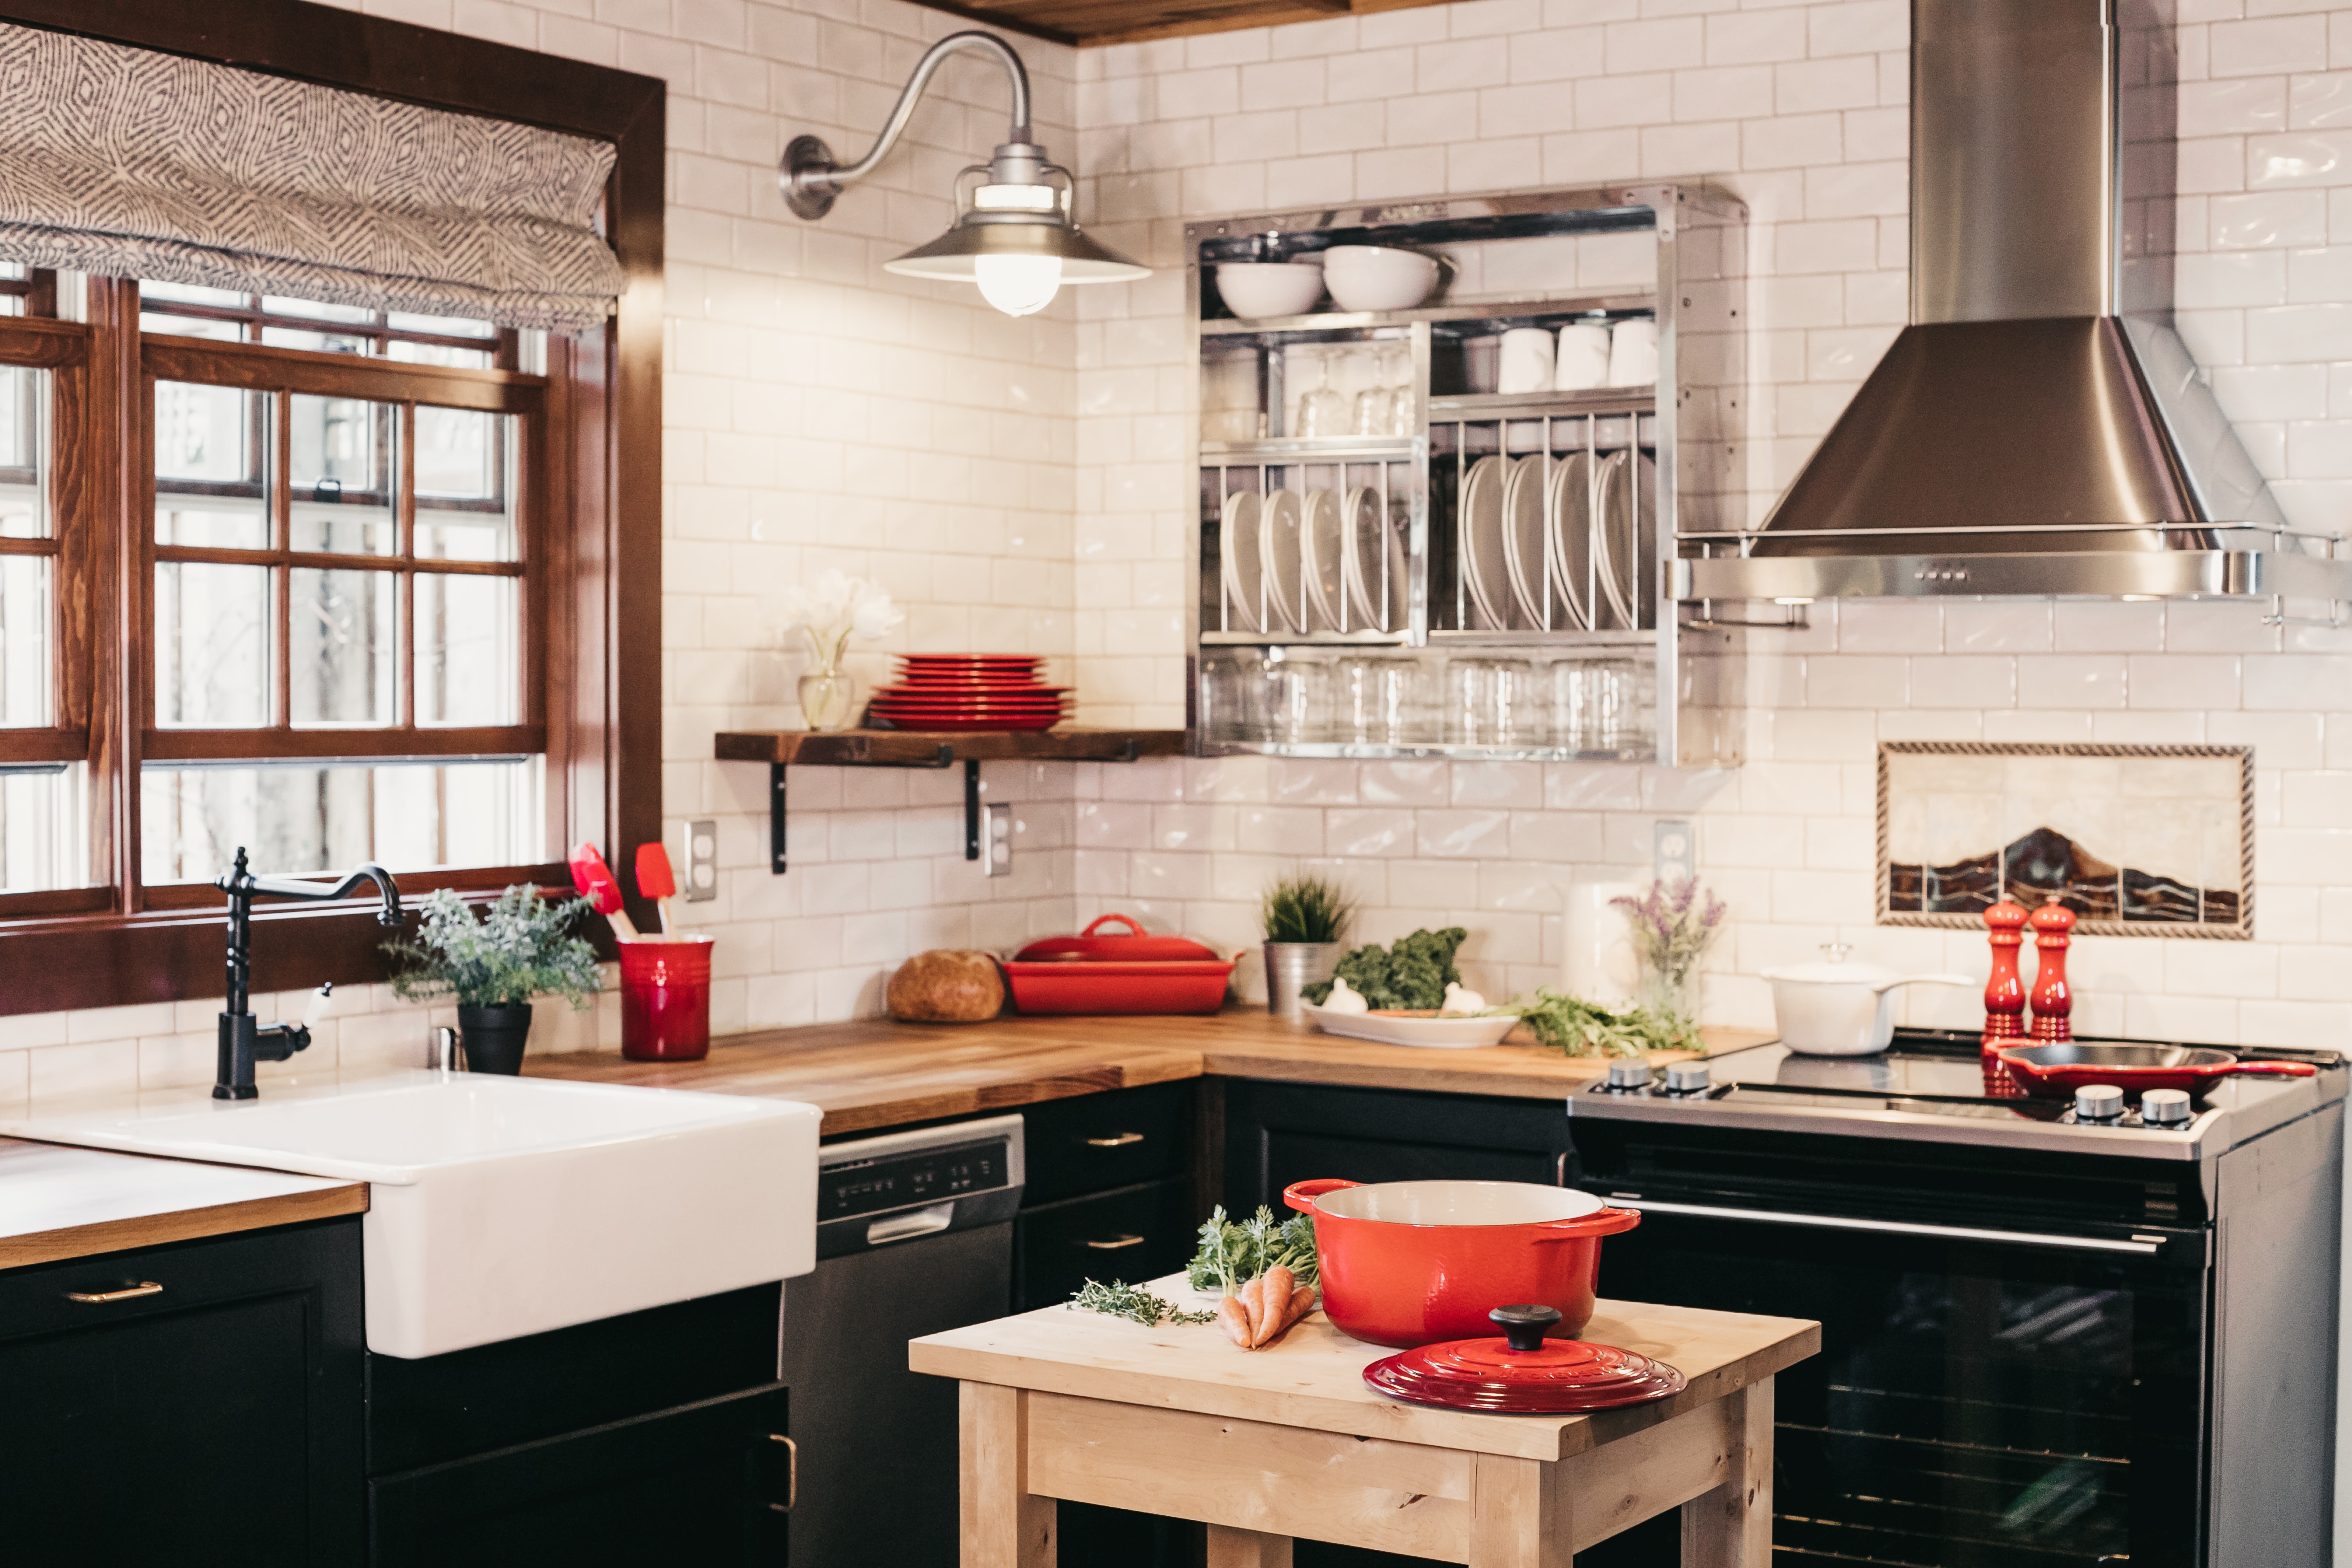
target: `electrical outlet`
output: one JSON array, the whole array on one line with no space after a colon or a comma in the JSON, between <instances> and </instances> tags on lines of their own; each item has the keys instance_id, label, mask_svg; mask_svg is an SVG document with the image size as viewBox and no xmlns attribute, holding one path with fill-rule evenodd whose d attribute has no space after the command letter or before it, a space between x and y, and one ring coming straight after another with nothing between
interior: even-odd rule
<instances>
[{"instance_id":1,"label":"electrical outlet","mask_svg":"<svg viewBox=\"0 0 2352 1568\"><path fill-rule=\"evenodd\" d=\"M1671 885L1694 879L1696 872L1696 842L1692 824L1685 820L1658 820L1654 826L1654 876L1658 881Z\"/></svg>"},{"instance_id":2,"label":"electrical outlet","mask_svg":"<svg viewBox=\"0 0 2352 1568\"><path fill-rule=\"evenodd\" d=\"M1014 827L1012 805L1008 803L989 803L982 806L982 856L985 876L992 878L1009 876L1012 867L1013 837Z\"/></svg>"},{"instance_id":3,"label":"electrical outlet","mask_svg":"<svg viewBox=\"0 0 2352 1568\"><path fill-rule=\"evenodd\" d=\"M685 869L683 897L687 902L710 901L719 896L717 828L715 819L695 819L685 824L683 830L683 853L680 858Z\"/></svg>"}]
</instances>

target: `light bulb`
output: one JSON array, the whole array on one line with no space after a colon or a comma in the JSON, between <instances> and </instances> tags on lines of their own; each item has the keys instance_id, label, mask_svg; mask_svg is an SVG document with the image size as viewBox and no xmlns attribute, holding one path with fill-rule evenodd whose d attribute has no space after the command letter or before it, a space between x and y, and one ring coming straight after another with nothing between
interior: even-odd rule
<instances>
[{"instance_id":1,"label":"light bulb","mask_svg":"<svg viewBox=\"0 0 2352 1568\"><path fill-rule=\"evenodd\" d=\"M1037 312L1051 302L1059 289L1062 268L1059 257L1025 255L983 255L974 258L974 279L981 291L990 304L1003 313L1017 317Z\"/></svg>"}]
</instances>

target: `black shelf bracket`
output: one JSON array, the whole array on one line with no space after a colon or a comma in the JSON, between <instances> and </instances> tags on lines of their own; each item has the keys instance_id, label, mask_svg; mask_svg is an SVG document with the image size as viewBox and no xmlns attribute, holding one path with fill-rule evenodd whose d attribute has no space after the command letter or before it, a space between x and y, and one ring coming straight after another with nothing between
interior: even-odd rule
<instances>
[{"instance_id":1,"label":"black shelf bracket","mask_svg":"<svg viewBox=\"0 0 2352 1568\"><path fill-rule=\"evenodd\" d=\"M772 876L788 873L788 763L771 763L769 793L771 867ZM963 759L965 770L966 859L976 860L979 857L980 778L978 759ZM891 767L936 771L950 767L957 760L952 743L940 743L935 755L921 760L890 761L842 760L826 765L851 767Z\"/></svg>"},{"instance_id":2,"label":"black shelf bracket","mask_svg":"<svg viewBox=\"0 0 2352 1568\"><path fill-rule=\"evenodd\" d=\"M976 758L966 758L964 764L965 859L974 862L981 858L982 838L981 795L982 788L980 760Z\"/></svg>"}]
</instances>

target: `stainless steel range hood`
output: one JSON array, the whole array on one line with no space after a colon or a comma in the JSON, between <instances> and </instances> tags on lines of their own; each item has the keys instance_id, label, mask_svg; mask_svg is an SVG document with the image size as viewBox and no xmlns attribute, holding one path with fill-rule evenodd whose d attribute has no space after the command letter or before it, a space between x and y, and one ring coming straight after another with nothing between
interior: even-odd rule
<instances>
[{"instance_id":1,"label":"stainless steel range hood","mask_svg":"<svg viewBox=\"0 0 2352 1568\"><path fill-rule=\"evenodd\" d=\"M2176 69L2170 0L1913 0L1910 321L1793 484L1758 529L1682 534L1669 587L1682 600L1984 595L2352 597L2352 559L2336 560L2341 536L2292 530L2172 327Z\"/></svg>"}]
</instances>

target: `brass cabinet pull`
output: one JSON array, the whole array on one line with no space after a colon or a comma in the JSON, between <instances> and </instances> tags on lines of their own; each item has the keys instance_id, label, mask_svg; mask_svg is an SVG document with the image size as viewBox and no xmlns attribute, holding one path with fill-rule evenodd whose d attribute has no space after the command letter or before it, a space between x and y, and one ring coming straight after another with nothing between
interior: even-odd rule
<instances>
[{"instance_id":1,"label":"brass cabinet pull","mask_svg":"<svg viewBox=\"0 0 2352 1568\"><path fill-rule=\"evenodd\" d=\"M77 1303L102 1304L162 1294L165 1288L160 1283L150 1281L110 1291L97 1292L68 1292L67 1299Z\"/></svg>"},{"instance_id":2,"label":"brass cabinet pull","mask_svg":"<svg viewBox=\"0 0 2352 1568\"><path fill-rule=\"evenodd\" d=\"M1145 1135L1131 1131L1124 1131L1108 1136L1087 1138L1083 1141L1089 1147L1108 1149L1127 1146L1143 1142Z\"/></svg>"},{"instance_id":3,"label":"brass cabinet pull","mask_svg":"<svg viewBox=\"0 0 2352 1568\"><path fill-rule=\"evenodd\" d=\"M1102 1251L1119 1250L1143 1244L1147 1237L1137 1234L1123 1234L1112 1238L1097 1240L1089 1239L1082 1241L1080 1245L1088 1249Z\"/></svg>"},{"instance_id":4,"label":"brass cabinet pull","mask_svg":"<svg viewBox=\"0 0 2352 1568\"><path fill-rule=\"evenodd\" d=\"M797 1502L797 1446L788 1435L772 1433L768 1435L769 1441L784 1445L788 1460L788 1489L786 1501L780 1503L771 1500L767 1506L772 1511L790 1512Z\"/></svg>"}]
</instances>

